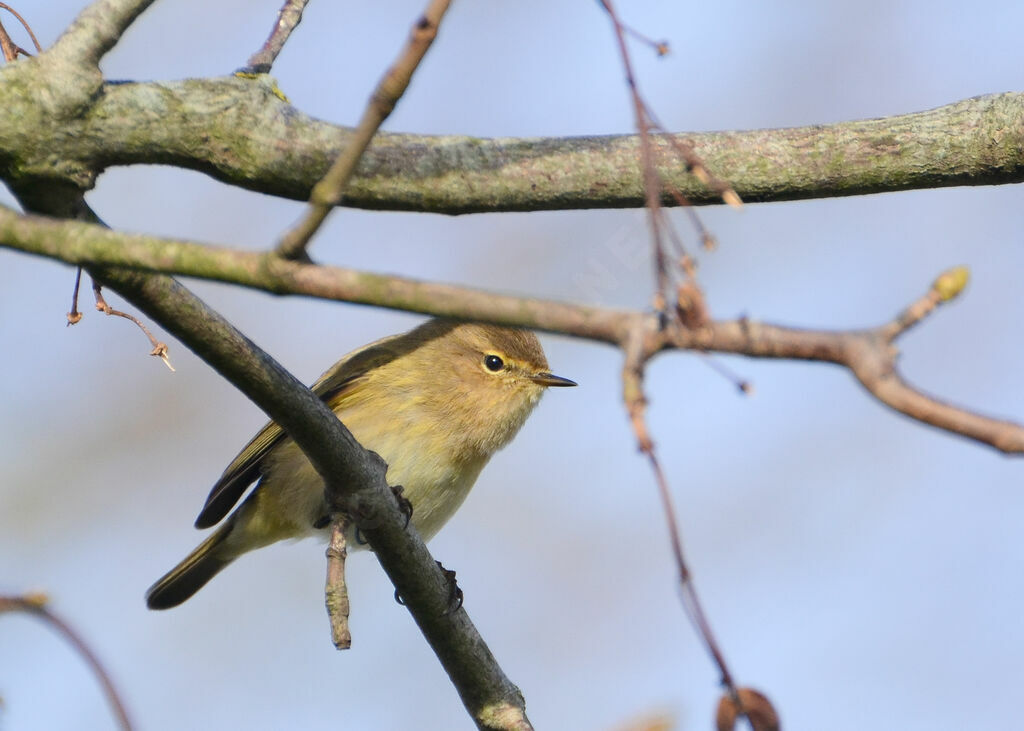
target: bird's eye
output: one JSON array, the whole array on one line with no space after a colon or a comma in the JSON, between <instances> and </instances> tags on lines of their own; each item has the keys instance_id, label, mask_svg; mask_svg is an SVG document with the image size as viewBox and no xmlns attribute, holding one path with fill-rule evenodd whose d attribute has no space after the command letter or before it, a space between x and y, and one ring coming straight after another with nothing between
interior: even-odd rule
<instances>
[{"instance_id":1,"label":"bird's eye","mask_svg":"<svg viewBox=\"0 0 1024 731\"><path fill-rule=\"evenodd\" d=\"M487 369L493 372L499 372L504 366L504 362L501 357L493 354L485 355L484 364Z\"/></svg>"}]
</instances>

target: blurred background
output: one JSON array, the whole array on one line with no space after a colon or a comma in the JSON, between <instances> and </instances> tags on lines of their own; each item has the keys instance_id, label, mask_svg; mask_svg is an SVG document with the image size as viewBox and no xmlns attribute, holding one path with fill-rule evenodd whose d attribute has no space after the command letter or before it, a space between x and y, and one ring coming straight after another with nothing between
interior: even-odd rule
<instances>
[{"instance_id":1,"label":"blurred background","mask_svg":"<svg viewBox=\"0 0 1024 731\"><path fill-rule=\"evenodd\" d=\"M265 419L257 409L182 346L169 339L175 374L147 356L148 344L134 325L91 312L74 329L64 327L75 273L65 265L1 250L0 339L0 593L42 589L104 660L140 728L471 728L459 699L370 554L349 560L354 644L347 654L332 649L323 603L324 547L311 540L247 555L181 608L160 614L145 610L143 591L201 539L191 525L217 475ZM768 693L789 729L938 729L1007 727L1018 714L1024 667L1023 487L1019 462L895 415L869 398L845 371L823 365L720 358L756 387L746 398L692 354L669 354L655 361L648 377L651 422L680 510L686 549L713 627L737 678ZM537 727L605 729L660 713L685 729L709 729L718 690L716 672L680 609L662 513L647 465L637 454L620 401L619 354L608 347L544 336L551 367L581 387L549 394L517 440L493 460L462 510L430 547L458 576L468 610L509 676L521 686ZM967 264L973 276L966 294L901 340L903 371L920 388L992 415L1024 419L1020 338L1023 205L1019 186L962 188L700 211L722 245L699 260L712 314L823 328L871 326L890 319L950 265ZM802 125L914 112L981 94L1020 89L1021 3L886 2L670 3L640 0L619 7L626 23L673 46L667 59L633 46L640 86L667 128L682 131ZM435 44L386 130L490 136L554 136L632 132L631 110L609 22L596 3L461 3L454 5ZM593 211L460 217L339 211L315 241L311 254L321 262L567 300L644 308L653 291L647 229L640 211ZM374 84L405 38L423 0L312 4L273 72L296 107L326 120L353 125ZM195 172L138 167L105 173L88 200L113 227L264 250L299 216L301 205L228 188ZM140 19L103 63L109 79L176 79L230 74L264 41L280 1L160 2ZM348 349L419 323L415 316L189 282L195 291L302 379L311 381ZM112 728L113 719L95 681L67 645L34 619L0 616L0 727L7 729ZM82 0L17 5L48 47L86 3Z\"/></svg>"}]
</instances>

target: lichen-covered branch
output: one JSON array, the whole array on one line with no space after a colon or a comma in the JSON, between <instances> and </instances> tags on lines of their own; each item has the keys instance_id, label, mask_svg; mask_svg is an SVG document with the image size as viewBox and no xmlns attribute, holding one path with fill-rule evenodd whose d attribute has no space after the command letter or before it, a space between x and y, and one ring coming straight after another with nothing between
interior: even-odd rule
<instances>
[{"instance_id":1,"label":"lichen-covered branch","mask_svg":"<svg viewBox=\"0 0 1024 731\"><path fill-rule=\"evenodd\" d=\"M88 112L64 118L37 114L30 108L46 75L20 80L16 75L32 58L1 70L0 101L0 178L14 181L31 177L88 191L98 174L112 165L165 164L201 171L232 185L303 201L348 141L345 129L304 115L276 96L273 79L228 78L160 83L108 83L91 100ZM1024 179L1024 93L1008 93L971 98L932 110L880 119L784 129L680 134L719 177L729 181L744 201L772 201L854 195L929 187L1016 183ZM449 213L639 207L645 204L636 135L524 139L486 139L458 136L379 134L366 152L345 191L343 205L363 208ZM717 203L721 200L680 166L659 171L667 186L696 205ZM678 205L675 197L666 193L664 206Z\"/></svg>"}]
</instances>

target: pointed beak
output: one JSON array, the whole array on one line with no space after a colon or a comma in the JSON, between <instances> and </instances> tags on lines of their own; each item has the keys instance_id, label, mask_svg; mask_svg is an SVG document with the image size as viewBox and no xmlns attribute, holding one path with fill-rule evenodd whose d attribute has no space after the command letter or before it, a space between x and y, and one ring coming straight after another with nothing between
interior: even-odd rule
<instances>
[{"instance_id":1,"label":"pointed beak","mask_svg":"<svg viewBox=\"0 0 1024 731\"><path fill-rule=\"evenodd\" d=\"M530 380L539 385L547 387L573 387L579 384L569 379L558 376L550 373L543 372L530 376Z\"/></svg>"}]
</instances>

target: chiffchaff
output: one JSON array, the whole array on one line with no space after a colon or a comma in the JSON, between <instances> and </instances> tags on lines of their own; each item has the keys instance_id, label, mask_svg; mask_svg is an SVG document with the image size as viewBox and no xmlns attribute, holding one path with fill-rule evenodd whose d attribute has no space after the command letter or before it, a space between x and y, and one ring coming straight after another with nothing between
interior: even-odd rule
<instances>
[{"instance_id":1,"label":"chiffchaff","mask_svg":"<svg viewBox=\"0 0 1024 731\"><path fill-rule=\"evenodd\" d=\"M426 541L430 539L458 509L490 457L514 438L548 386L576 386L574 382L551 374L538 338L528 331L435 318L409 332L379 340L341 358L311 388L332 409L363 446L378 453L388 464L388 484L401 485L413 506L412 523ZM147 591L147 605L153 609L166 609L184 602L240 554L283 540L327 533L324 482L298 447L274 421L267 423L226 469L213 488L195 524L200 529L220 523L252 482L259 480L254 490L218 530Z\"/></svg>"}]
</instances>

